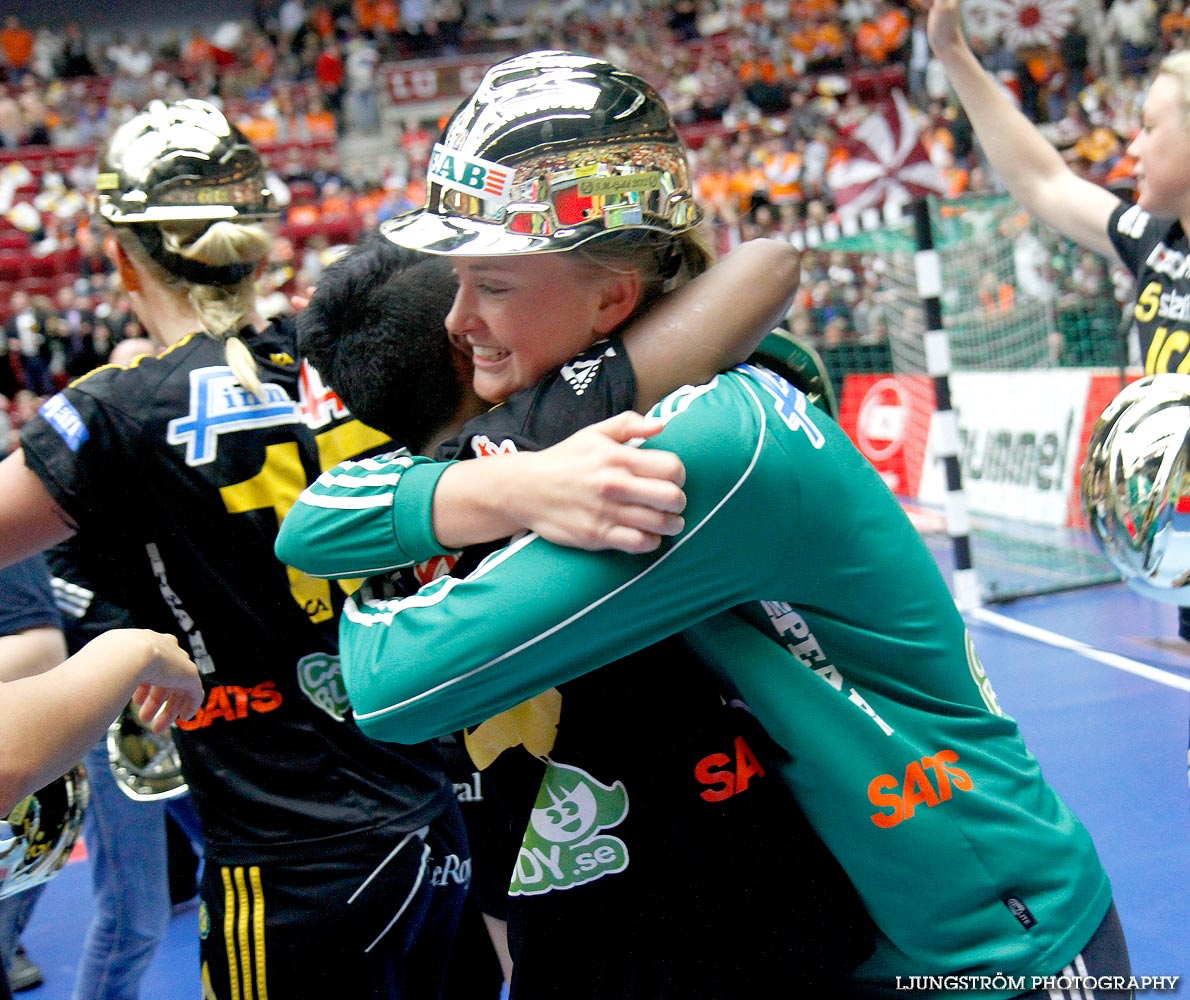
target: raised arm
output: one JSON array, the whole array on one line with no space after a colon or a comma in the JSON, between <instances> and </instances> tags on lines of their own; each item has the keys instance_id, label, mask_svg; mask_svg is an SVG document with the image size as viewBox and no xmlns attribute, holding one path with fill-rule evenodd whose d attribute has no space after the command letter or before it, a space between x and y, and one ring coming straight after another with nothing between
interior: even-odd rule
<instances>
[{"instance_id":1,"label":"raised arm","mask_svg":"<svg viewBox=\"0 0 1190 1000\"><path fill-rule=\"evenodd\" d=\"M758 344L788 313L800 278L800 253L786 241L756 238L735 248L701 276L664 297L625 329L623 339L636 375L638 390L636 408L642 412L682 385L704 383L717 372L746 360Z\"/></svg>"},{"instance_id":2,"label":"raised arm","mask_svg":"<svg viewBox=\"0 0 1190 1000\"><path fill-rule=\"evenodd\" d=\"M1120 202L1114 194L1073 172L1056 149L1011 101L978 61L963 35L959 0L929 0L928 35L933 52L942 63L992 167L1011 195L1029 212L1079 244L1112 259L1118 259L1106 232L1110 216Z\"/></svg>"}]
</instances>

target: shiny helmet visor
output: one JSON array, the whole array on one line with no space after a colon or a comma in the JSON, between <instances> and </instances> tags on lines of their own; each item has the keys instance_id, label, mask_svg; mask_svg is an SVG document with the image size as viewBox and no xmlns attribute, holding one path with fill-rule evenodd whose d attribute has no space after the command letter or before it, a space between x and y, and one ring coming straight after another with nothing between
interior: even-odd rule
<instances>
[{"instance_id":1,"label":"shiny helmet visor","mask_svg":"<svg viewBox=\"0 0 1190 1000\"><path fill-rule=\"evenodd\" d=\"M245 135L214 106L201 100L187 99L168 104L157 100L116 130L102 153L96 185L98 213L107 221L116 224L263 218L277 215L276 199L268 186L264 162Z\"/></svg>"},{"instance_id":2,"label":"shiny helmet visor","mask_svg":"<svg viewBox=\"0 0 1190 1000\"><path fill-rule=\"evenodd\" d=\"M1172 604L1190 605L1190 376L1170 373L1148 376L1130 384L1116 396L1093 426L1081 474L1080 499L1091 532L1126 584L1148 597Z\"/></svg>"},{"instance_id":3,"label":"shiny helmet visor","mask_svg":"<svg viewBox=\"0 0 1190 1000\"><path fill-rule=\"evenodd\" d=\"M698 226L702 215L694 200L685 148L662 98L644 80L605 62L571 53L551 51L518 56L491 67L475 94L452 115L432 153L427 174L426 206L386 222L381 229L395 244L430 253L474 256L566 251L602 234L627 229L647 229L676 234Z\"/></svg>"},{"instance_id":4,"label":"shiny helmet visor","mask_svg":"<svg viewBox=\"0 0 1190 1000\"><path fill-rule=\"evenodd\" d=\"M84 766L80 763L65 774L36 792L22 799L0 823L0 899L27 890L50 880L65 865L80 834L90 792Z\"/></svg>"},{"instance_id":5,"label":"shiny helmet visor","mask_svg":"<svg viewBox=\"0 0 1190 1000\"><path fill-rule=\"evenodd\" d=\"M130 702L109 728L106 741L110 769L121 792L135 801L166 800L184 795L190 790L182 772L180 757L169 731L158 735L140 723L136 708Z\"/></svg>"}]
</instances>

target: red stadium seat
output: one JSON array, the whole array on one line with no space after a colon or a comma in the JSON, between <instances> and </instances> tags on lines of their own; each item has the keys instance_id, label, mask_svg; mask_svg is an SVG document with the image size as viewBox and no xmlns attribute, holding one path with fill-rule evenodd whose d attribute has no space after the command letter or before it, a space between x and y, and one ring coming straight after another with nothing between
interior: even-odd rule
<instances>
[{"instance_id":1,"label":"red stadium seat","mask_svg":"<svg viewBox=\"0 0 1190 1000\"><path fill-rule=\"evenodd\" d=\"M28 274L27 260L29 255L27 251L4 249L0 251L0 281L18 281Z\"/></svg>"},{"instance_id":2,"label":"red stadium seat","mask_svg":"<svg viewBox=\"0 0 1190 1000\"><path fill-rule=\"evenodd\" d=\"M14 250L27 251L31 244L28 235L22 231L10 228L0 231L0 250Z\"/></svg>"},{"instance_id":3,"label":"red stadium seat","mask_svg":"<svg viewBox=\"0 0 1190 1000\"><path fill-rule=\"evenodd\" d=\"M43 256L28 254L28 275L35 277L52 277L60 271L57 253L51 253Z\"/></svg>"}]
</instances>

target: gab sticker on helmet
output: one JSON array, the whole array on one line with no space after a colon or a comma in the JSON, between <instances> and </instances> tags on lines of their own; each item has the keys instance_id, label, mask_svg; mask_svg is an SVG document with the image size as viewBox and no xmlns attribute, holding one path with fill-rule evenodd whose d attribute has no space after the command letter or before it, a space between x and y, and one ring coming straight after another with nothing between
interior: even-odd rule
<instances>
[{"instance_id":1,"label":"gab sticker on helmet","mask_svg":"<svg viewBox=\"0 0 1190 1000\"><path fill-rule=\"evenodd\" d=\"M434 145L427 173L427 181L466 193L506 202L510 200L513 174L512 170L492 161L470 156L448 148L440 143Z\"/></svg>"}]
</instances>

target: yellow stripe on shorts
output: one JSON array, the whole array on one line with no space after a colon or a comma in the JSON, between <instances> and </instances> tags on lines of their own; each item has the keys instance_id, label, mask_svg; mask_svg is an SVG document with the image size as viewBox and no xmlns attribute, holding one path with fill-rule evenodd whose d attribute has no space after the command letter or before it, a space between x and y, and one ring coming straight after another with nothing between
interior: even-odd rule
<instances>
[{"instance_id":1,"label":"yellow stripe on shorts","mask_svg":"<svg viewBox=\"0 0 1190 1000\"><path fill-rule=\"evenodd\" d=\"M221 867L221 875L225 893L223 931L228 964L228 977L230 985L230 1000L268 1000L264 923L265 911L264 896L259 867Z\"/></svg>"}]
</instances>

